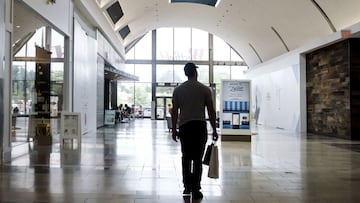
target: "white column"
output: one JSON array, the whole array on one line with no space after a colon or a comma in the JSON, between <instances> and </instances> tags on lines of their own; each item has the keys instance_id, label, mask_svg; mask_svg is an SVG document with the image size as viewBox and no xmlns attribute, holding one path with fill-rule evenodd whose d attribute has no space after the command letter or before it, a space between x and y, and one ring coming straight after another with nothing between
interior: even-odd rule
<instances>
[{"instance_id":1,"label":"white column","mask_svg":"<svg viewBox=\"0 0 360 203\"><path fill-rule=\"evenodd\" d=\"M0 0L0 10L5 11L5 15L0 15L0 57L1 61L0 66L0 89L2 89L0 99L0 147L1 155L0 163L4 161L10 160L11 146L11 142L10 138L11 134L11 76L12 52L12 48L11 44L12 40L13 18L12 14L13 12L13 0Z\"/></svg>"},{"instance_id":2,"label":"white column","mask_svg":"<svg viewBox=\"0 0 360 203\"><path fill-rule=\"evenodd\" d=\"M300 72L300 132L302 133L306 133L307 131L307 109L306 86L306 61L305 54L300 54L300 68L299 66Z\"/></svg>"}]
</instances>

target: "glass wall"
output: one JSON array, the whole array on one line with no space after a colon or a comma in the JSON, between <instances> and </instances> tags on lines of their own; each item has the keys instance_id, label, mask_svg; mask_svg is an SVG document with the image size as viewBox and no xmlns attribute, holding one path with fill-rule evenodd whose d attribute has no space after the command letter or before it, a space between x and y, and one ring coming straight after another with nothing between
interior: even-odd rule
<instances>
[{"instance_id":1,"label":"glass wall","mask_svg":"<svg viewBox=\"0 0 360 203\"><path fill-rule=\"evenodd\" d=\"M64 76L64 36L52 29L46 29L46 27L42 27L36 31L32 38L15 54L12 67L12 108L18 107L19 111L19 114L25 116L31 113L33 109L33 103L35 95L35 55L35 46L44 47L46 43L45 41L47 33L46 32L50 30L51 42L50 41L51 59L52 57L51 67L51 116L56 117L62 108L62 91Z\"/></svg>"},{"instance_id":2,"label":"glass wall","mask_svg":"<svg viewBox=\"0 0 360 203\"><path fill-rule=\"evenodd\" d=\"M172 28L162 28L157 30L156 49L156 59L159 60L173 60L174 58L174 42L173 44L174 38L174 29ZM147 34L151 34L150 32ZM151 46L151 44L148 45Z\"/></svg>"},{"instance_id":3,"label":"glass wall","mask_svg":"<svg viewBox=\"0 0 360 203\"><path fill-rule=\"evenodd\" d=\"M127 64L125 68L125 72L138 76L139 80L135 82L131 81L123 81L118 83L118 99L117 97L118 106L122 105L123 107L126 103L129 107L130 106L134 105L135 111L135 117L141 107L145 117L151 117L151 101L152 95L151 97L152 77L152 68L151 64ZM137 53L133 50L131 54ZM151 45L151 40L150 43Z\"/></svg>"},{"instance_id":4,"label":"glass wall","mask_svg":"<svg viewBox=\"0 0 360 203\"><path fill-rule=\"evenodd\" d=\"M151 59L152 43L152 31L147 34L132 48L126 53L126 58L132 62L127 61L127 66L126 71L139 77L139 81L131 82L119 81L118 96L118 100L119 104L135 104L136 107L140 105L151 110L152 88L155 92L156 101L160 98L167 98L172 96L172 92L175 86L187 80L183 70L184 64L188 61L194 61L199 67L198 71L199 75L198 80L207 85L216 84L216 100L217 111L220 107L220 85L222 79L244 79L243 71L249 68L243 65L244 61L229 45L217 36L213 36L213 55L214 61L209 61L210 53L209 33L198 29L190 28L170 28L160 28L155 31L156 35L156 41L154 45L156 48L156 58ZM223 65L213 65L213 73L210 73L211 68L209 64L225 64ZM213 74L213 81L210 81L210 74ZM155 73L152 72L152 66L155 66ZM154 74L155 80L151 81Z\"/></svg>"},{"instance_id":5,"label":"glass wall","mask_svg":"<svg viewBox=\"0 0 360 203\"><path fill-rule=\"evenodd\" d=\"M199 60L208 61L209 57L209 36L207 32L201 30L195 29L191 29L192 33L191 44L192 50L191 48L192 56L192 60Z\"/></svg>"},{"instance_id":6,"label":"glass wall","mask_svg":"<svg viewBox=\"0 0 360 203\"><path fill-rule=\"evenodd\" d=\"M191 60L192 53L191 48L191 42L192 44L191 35L191 29L187 28L174 28L174 42L173 40L174 47L174 51L173 49L174 55L174 60Z\"/></svg>"},{"instance_id":7,"label":"glass wall","mask_svg":"<svg viewBox=\"0 0 360 203\"><path fill-rule=\"evenodd\" d=\"M13 110L16 106L19 110L19 114L27 114L32 111L31 110L31 106L33 97L35 76L35 63L33 62L19 61L14 61L13 63L12 74L12 106Z\"/></svg>"},{"instance_id":8,"label":"glass wall","mask_svg":"<svg viewBox=\"0 0 360 203\"><path fill-rule=\"evenodd\" d=\"M152 54L151 46L149 46L149 44L151 45L151 39L152 41L151 35L147 34L139 41L134 49L136 49L136 51L134 51L134 59L151 59L152 55L151 52Z\"/></svg>"}]
</instances>

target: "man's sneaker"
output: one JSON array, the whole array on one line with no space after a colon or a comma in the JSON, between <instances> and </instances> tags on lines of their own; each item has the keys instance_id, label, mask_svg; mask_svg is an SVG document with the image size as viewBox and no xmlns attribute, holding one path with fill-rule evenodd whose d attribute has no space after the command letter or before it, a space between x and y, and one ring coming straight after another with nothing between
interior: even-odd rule
<instances>
[{"instance_id":1,"label":"man's sneaker","mask_svg":"<svg viewBox=\"0 0 360 203\"><path fill-rule=\"evenodd\" d=\"M203 198L203 194L199 191L196 191L192 193L192 198L196 200L199 200Z\"/></svg>"},{"instance_id":2,"label":"man's sneaker","mask_svg":"<svg viewBox=\"0 0 360 203\"><path fill-rule=\"evenodd\" d=\"M191 196L191 190L189 189L185 189L183 192L183 196Z\"/></svg>"}]
</instances>

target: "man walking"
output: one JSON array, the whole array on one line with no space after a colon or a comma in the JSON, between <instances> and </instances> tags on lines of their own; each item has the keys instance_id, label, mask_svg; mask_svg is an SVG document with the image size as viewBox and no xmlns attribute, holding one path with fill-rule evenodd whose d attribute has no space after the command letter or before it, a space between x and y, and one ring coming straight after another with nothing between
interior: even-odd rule
<instances>
[{"instance_id":1,"label":"man walking","mask_svg":"<svg viewBox=\"0 0 360 203\"><path fill-rule=\"evenodd\" d=\"M185 74L189 79L174 89L172 101L173 105L172 112L172 126L179 126L179 131L177 131L176 127L172 128L172 139L177 142L177 138L180 139L182 155L182 170L184 189L183 195L188 195L192 194L193 199L202 199L203 195L200 191L201 187L202 165L202 160L208 135L207 130L207 126L205 118L205 107L207 110L211 126L213 130L212 138L216 141L218 139L218 135L216 131L216 116L212 94L210 88L197 81L198 76L197 67L194 63L187 63L184 68Z\"/></svg>"}]
</instances>

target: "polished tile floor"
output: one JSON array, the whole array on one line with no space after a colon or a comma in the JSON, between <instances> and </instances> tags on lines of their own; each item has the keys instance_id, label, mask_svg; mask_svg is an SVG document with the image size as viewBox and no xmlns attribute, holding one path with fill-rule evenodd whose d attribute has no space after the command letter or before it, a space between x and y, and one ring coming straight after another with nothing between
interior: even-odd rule
<instances>
[{"instance_id":1,"label":"polished tile floor","mask_svg":"<svg viewBox=\"0 0 360 203\"><path fill-rule=\"evenodd\" d=\"M260 127L253 129L252 142L218 142L220 159L220 178L215 180L207 177L207 166L204 166L202 189L204 196L203 201L193 201L189 198L182 198L181 165L180 144L172 141L165 122L147 119L136 119L128 123L122 123L112 127L99 128L96 133L83 135L81 147L70 143L61 148L55 135L52 147L37 146L22 137L21 129L17 129L17 134L13 135L12 161L0 167L0 202L11 203L45 202L88 203L161 203L192 202L227 203L290 203L307 202L311 203L360 202L360 142L351 141L311 135L300 135L278 129Z\"/></svg>"}]
</instances>

